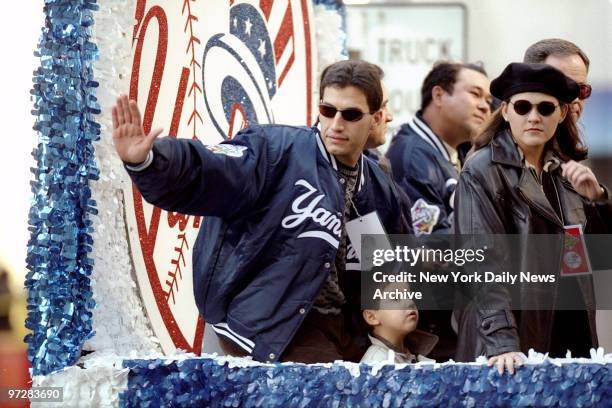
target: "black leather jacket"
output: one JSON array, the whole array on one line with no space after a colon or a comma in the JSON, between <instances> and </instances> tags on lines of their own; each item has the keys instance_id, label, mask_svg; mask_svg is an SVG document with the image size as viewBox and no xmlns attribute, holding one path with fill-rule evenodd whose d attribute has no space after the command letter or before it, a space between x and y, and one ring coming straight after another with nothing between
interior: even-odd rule
<instances>
[{"instance_id":1,"label":"black leather jacket","mask_svg":"<svg viewBox=\"0 0 612 408\"><path fill-rule=\"evenodd\" d=\"M555 212L536 179L524 165L522 157L509 131L502 131L496 135L488 145L472 153L469 157L462 171L456 192L454 226L456 234L562 234L564 225L581 224L586 232L609 233L612 216L612 206L608 198L603 202L592 203L578 194L567 180L561 176L560 166L553 167L550 171L557 192L558 202L561 209L561 218ZM530 348L546 353L550 346L556 296L537 296L530 286L521 286L521 297L533 306L532 310L522 310L518 327L507 292L501 289L486 292L487 311L476 300L464 308L455 312L458 323L458 345L456 357L458 361L471 361L479 355L493 356L512 351L526 351ZM587 310L592 346L597 346L593 282L590 276L578 278L578 284ZM561 270L561 253L558 253L559 266L556 270ZM548 256L541 258L552 259Z\"/></svg>"}]
</instances>

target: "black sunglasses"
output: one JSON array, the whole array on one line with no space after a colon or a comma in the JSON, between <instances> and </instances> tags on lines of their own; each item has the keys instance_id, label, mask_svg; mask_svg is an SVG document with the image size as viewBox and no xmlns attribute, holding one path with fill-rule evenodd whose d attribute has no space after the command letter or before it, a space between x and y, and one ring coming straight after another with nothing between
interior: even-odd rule
<instances>
[{"instance_id":1,"label":"black sunglasses","mask_svg":"<svg viewBox=\"0 0 612 408\"><path fill-rule=\"evenodd\" d=\"M578 97L580 100L584 100L590 97L591 95L592 90L592 86L587 84L580 84L579 86L580 92Z\"/></svg>"},{"instance_id":2,"label":"black sunglasses","mask_svg":"<svg viewBox=\"0 0 612 408\"><path fill-rule=\"evenodd\" d=\"M544 101L534 105L530 102L526 100L520 100L513 102L508 102L513 105L514 110L517 114L522 116L528 114L535 105L538 113L543 116L550 116L555 111L558 106L552 102L548 101Z\"/></svg>"},{"instance_id":3,"label":"black sunglasses","mask_svg":"<svg viewBox=\"0 0 612 408\"><path fill-rule=\"evenodd\" d=\"M334 118L337 112L340 112L343 119L350 122L355 122L361 120L365 114L365 113L360 110L356 108L349 108L344 110L340 110L333 106L323 103L319 103L319 113L323 116L327 118Z\"/></svg>"}]
</instances>

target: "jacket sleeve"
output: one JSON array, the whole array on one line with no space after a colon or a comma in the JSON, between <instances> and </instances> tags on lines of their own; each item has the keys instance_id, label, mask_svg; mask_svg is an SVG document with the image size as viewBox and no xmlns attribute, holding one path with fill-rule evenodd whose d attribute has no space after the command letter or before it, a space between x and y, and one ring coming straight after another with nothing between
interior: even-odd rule
<instances>
[{"instance_id":1,"label":"jacket sleeve","mask_svg":"<svg viewBox=\"0 0 612 408\"><path fill-rule=\"evenodd\" d=\"M156 141L153 148L153 162L141 172L127 169L131 178L146 201L165 210L180 212L185 214L215 216L224 218L235 216L251 208L261 195L265 187L271 165L271 152L261 127L254 127L245 130L238 134L235 139L215 145L207 146L197 140L181 139L165 137Z\"/></svg>"},{"instance_id":2,"label":"jacket sleeve","mask_svg":"<svg viewBox=\"0 0 612 408\"><path fill-rule=\"evenodd\" d=\"M431 158L414 148L409 160L405 160L400 164L404 167L401 172L394 173L395 180L409 198L411 203L410 209L412 226L416 235L435 233L449 234L452 223L451 211L449 211L449 202L454 185L446 185L446 181L439 173L439 169L431 163ZM396 168L392 162L392 169Z\"/></svg>"},{"instance_id":3,"label":"jacket sleeve","mask_svg":"<svg viewBox=\"0 0 612 408\"><path fill-rule=\"evenodd\" d=\"M601 200L595 201L585 201L585 213L587 217L589 226L588 225L586 233L608 234L612 233L612 197L609 190L606 186L600 185L604 190L604 196Z\"/></svg>"},{"instance_id":4,"label":"jacket sleeve","mask_svg":"<svg viewBox=\"0 0 612 408\"><path fill-rule=\"evenodd\" d=\"M410 199L407 195L399 186L395 185L395 188L400 204L401 224L403 225L403 229L401 233L406 234L415 234L412 228L412 224L411 211L412 203Z\"/></svg>"},{"instance_id":5,"label":"jacket sleeve","mask_svg":"<svg viewBox=\"0 0 612 408\"><path fill-rule=\"evenodd\" d=\"M478 326L467 328L459 327L459 335L473 336L470 330L477 330L479 337L475 340L483 343L476 346L474 350L484 350L488 357L512 351L520 351L520 343L514 316L511 310L511 299L508 290L502 285L488 284L480 287L476 286L470 286L470 296L472 304L463 310L456 312L459 316L463 313L473 313L477 314L468 318L459 318L459 325L463 320L472 322ZM455 210L454 225L456 234L467 235L500 234L505 231L504 224L497 211L497 207L490 194L476 177L464 170L461 174L455 194ZM485 262L492 263L491 267L499 270L499 266L507 254L500 251L487 253Z\"/></svg>"}]
</instances>

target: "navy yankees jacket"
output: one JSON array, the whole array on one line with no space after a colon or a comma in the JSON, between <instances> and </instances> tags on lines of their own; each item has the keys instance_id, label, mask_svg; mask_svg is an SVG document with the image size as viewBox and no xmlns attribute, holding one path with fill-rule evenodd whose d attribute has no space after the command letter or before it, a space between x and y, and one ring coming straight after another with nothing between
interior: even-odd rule
<instances>
[{"instance_id":1,"label":"navy yankees jacket","mask_svg":"<svg viewBox=\"0 0 612 408\"><path fill-rule=\"evenodd\" d=\"M386 155L390 162L394 179L411 200L411 211L412 227L416 235L435 233L451 233L454 191L458 180L458 172L451 162L449 154L442 141L429 127L418 113L411 121L401 126L397 133L392 140Z\"/></svg>"},{"instance_id":2,"label":"navy yankees jacket","mask_svg":"<svg viewBox=\"0 0 612 408\"><path fill-rule=\"evenodd\" d=\"M133 181L147 201L165 210L205 216L193 253L194 294L199 311L207 322L211 323L217 334L231 341L260 361L277 361L297 331L325 281L336 254L343 226L344 196L335 158L326 151L318 129L277 125L255 126L242 130L233 140L207 147L198 141L165 137L155 142L150 165L141 171L128 170ZM377 165L361 155L361 169L353 200L358 214L364 215L376 210L387 233L405 233L410 228L403 215L397 188ZM347 251L346 280L359 281L359 273L353 249Z\"/></svg>"}]
</instances>

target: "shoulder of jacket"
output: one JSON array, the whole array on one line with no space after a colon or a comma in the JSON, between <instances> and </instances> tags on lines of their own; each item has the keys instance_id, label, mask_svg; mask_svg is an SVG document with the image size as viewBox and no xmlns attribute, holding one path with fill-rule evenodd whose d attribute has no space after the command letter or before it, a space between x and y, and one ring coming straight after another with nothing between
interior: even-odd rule
<instances>
[{"instance_id":1,"label":"shoulder of jacket","mask_svg":"<svg viewBox=\"0 0 612 408\"><path fill-rule=\"evenodd\" d=\"M472 175L476 175L489 172L491 167L495 166L495 164L492 160L492 153L491 146L487 145L482 148L475 151L469 154L463 167L461 171Z\"/></svg>"},{"instance_id":2,"label":"shoulder of jacket","mask_svg":"<svg viewBox=\"0 0 612 408\"><path fill-rule=\"evenodd\" d=\"M409 136L416 135L416 133L411 127L409 123L410 122L406 122L401 125L396 132L395 136Z\"/></svg>"},{"instance_id":3,"label":"shoulder of jacket","mask_svg":"<svg viewBox=\"0 0 612 408\"><path fill-rule=\"evenodd\" d=\"M391 174L387 173L380 165L370 158L364 157L364 167L366 167L365 172L370 182L378 184L384 191L388 191L392 194L391 198L399 201L399 193L396 185Z\"/></svg>"},{"instance_id":4,"label":"shoulder of jacket","mask_svg":"<svg viewBox=\"0 0 612 408\"><path fill-rule=\"evenodd\" d=\"M399 140L402 148L407 151L414 155L415 154L425 157L430 160L446 160L438 150L416 133L412 132L412 133L406 136Z\"/></svg>"},{"instance_id":5,"label":"shoulder of jacket","mask_svg":"<svg viewBox=\"0 0 612 408\"><path fill-rule=\"evenodd\" d=\"M364 154L363 156L364 160L363 161L364 165L367 170L371 175L371 177L375 177L378 179L382 178L385 179L386 174L384 171L376 161L372 158Z\"/></svg>"},{"instance_id":6,"label":"shoulder of jacket","mask_svg":"<svg viewBox=\"0 0 612 408\"><path fill-rule=\"evenodd\" d=\"M242 144L247 143L254 147L259 144L261 150L261 147L277 154L285 154L288 150L303 151L305 146L316 144L316 133L312 128L273 124L269 125L262 125L254 124L242 130L232 141Z\"/></svg>"},{"instance_id":7,"label":"shoulder of jacket","mask_svg":"<svg viewBox=\"0 0 612 408\"><path fill-rule=\"evenodd\" d=\"M416 357L417 362L434 363L437 361L434 359L429 358L425 356L418 354Z\"/></svg>"},{"instance_id":8,"label":"shoulder of jacket","mask_svg":"<svg viewBox=\"0 0 612 408\"><path fill-rule=\"evenodd\" d=\"M417 135L413 135L398 141L394 146L393 140L388 150L387 157L391 160L393 168L399 165L396 163L400 160L402 168L411 170L411 172L421 173L427 170L427 167L433 163L438 167L441 160L445 160L437 150Z\"/></svg>"},{"instance_id":9,"label":"shoulder of jacket","mask_svg":"<svg viewBox=\"0 0 612 408\"><path fill-rule=\"evenodd\" d=\"M252 124L240 133L250 133L268 138L276 138L281 137L290 138L301 137L308 134L314 135L315 131L311 127L286 125L280 124Z\"/></svg>"},{"instance_id":10,"label":"shoulder of jacket","mask_svg":"<svg viewBox=\"0 0 612 408\"><path fill-rule=\"evenodd\" d=\"M364 363L368 363L383 362L388 360L388 349L381 346L375 345L371 345L367 350L360 362Z\"/></svg>"}]
</instances>

